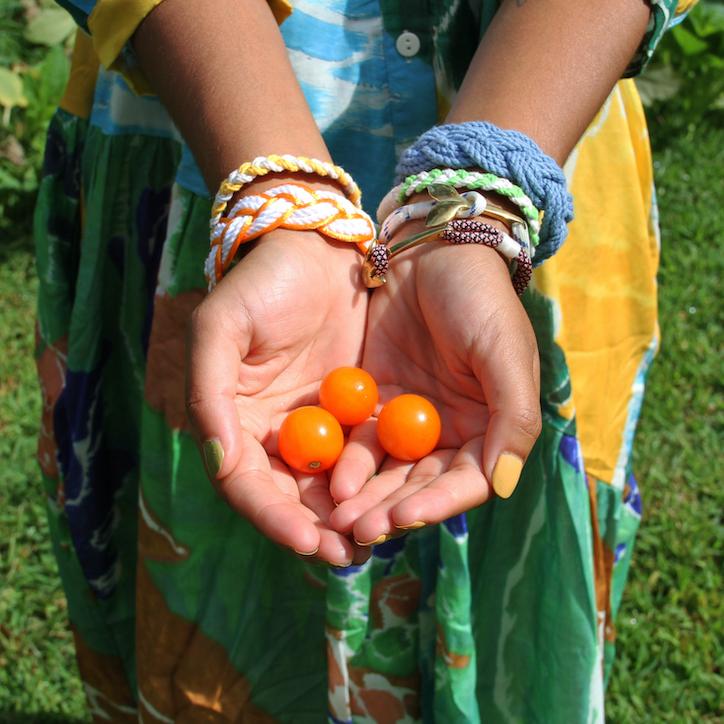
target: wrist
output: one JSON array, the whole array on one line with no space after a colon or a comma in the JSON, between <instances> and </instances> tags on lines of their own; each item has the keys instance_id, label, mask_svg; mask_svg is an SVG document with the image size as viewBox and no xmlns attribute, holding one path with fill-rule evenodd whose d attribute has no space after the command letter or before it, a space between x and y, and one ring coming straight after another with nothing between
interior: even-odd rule
<instances>
[{"instance_id":1,"label":"wrist","mask_svg":"<svg viewBox=\"0 0 724 724\"><path fill-rule=\"evenodd\" d=\"M284 171L282 172L271 172L263 176L256 177L234 194L228 203L227 209L231 209L239 199L250 195L259 194L285 183L301 183L317 191L326 191L345 196L345 190L342 184L336 180L329 178L325 178L316 174L297 173Z\"/></svg>"},{"instance_id":2,"label":"wrist","mask_svg":"<svg viewBox=\"0 0 724 724\"><path fill-rule=\"evenodd\" d=\"M405 259L418 258L437 249L453 248L451 245L440 238L436 238L404 251L390 262L396 265ZM413 219L404 224L390 242L390 247L410 237L424 232L426 228L425 219ZM499 260L503 267L507 268L508 262L501 254L494 249L484 245L460 245L453 247L458 249L470 248L482 252L484 257ZM476 217L504 233L508 233L508 228L505 223L495 219Z\"/></svg>"},{"instance_id":3,"label":"wrist","mask_svg":"<svg viewBox=\"0 0 724 724\"><path fill-rule=\"evenodd\" d=\"M269 174L255 178L232 196L228 203L227 210L231 209L242 198L263 193L268 190L285 183L301 183L311 188L315 191L324 191L344 195L343 185L332 179L326 179L315 174L281 172ZM334 241L326 237L316 229L303 230L299 231L282 228L278 228L247 244L242 245L237 253L238 260L242 259L256 246L266 243L269 239L282 240L286 243L301 243L319 245L331 245L346 249L351 252L355 251L353 245Z\"/></svg>"},{"instance_id":4,"label":"wrist","mask_svg":"<svg viewBox=\"0 0 724 724\"><path fill-rule=\"evenodd\" d=\"M212 207L211 226L211 248L205 264L205 272L211 290L222 277L225 271L238 260L240 250L274 231L282 229L292 232L287 238L296 239L306 237L353 247L364 253L376 236L373 221L360 207L360 190L350 175L343 169L328 162L302 157L272 155L247 162L229 174L218 190Z\"/></svg>"}]
</instances>

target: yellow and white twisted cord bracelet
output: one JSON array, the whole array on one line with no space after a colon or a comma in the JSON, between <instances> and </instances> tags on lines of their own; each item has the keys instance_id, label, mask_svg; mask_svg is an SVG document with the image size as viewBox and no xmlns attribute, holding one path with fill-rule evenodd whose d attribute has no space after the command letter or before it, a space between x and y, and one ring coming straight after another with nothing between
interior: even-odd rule
<instances>
[{"instance_id":1,"label":"yellow and white twisted cord bracelet","mask_svg":"<svg viewBox=\"0 0 724 724\"><path fill-rule=\"evenodd\" d=\"M312 174L338 181L343 188L346 196L355 206L360 207L361 192L357 184L343 168L330 163L311 158L285 154L259 157L243 164L237 169L231 172L227 178L221 184L214 200L211 213L210 225L212 230L220 219L229 201L235 193L256 178L272 173L287 172Z\"/></svg>"}]
</instances>

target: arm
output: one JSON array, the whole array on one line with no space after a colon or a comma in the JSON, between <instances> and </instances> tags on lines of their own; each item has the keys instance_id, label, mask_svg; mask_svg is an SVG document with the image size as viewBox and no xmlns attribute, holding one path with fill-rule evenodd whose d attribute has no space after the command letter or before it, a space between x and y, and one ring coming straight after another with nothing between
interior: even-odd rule
<instances>
[{"instance_id":1,"label":"arm","mask_svg":"<svg viewBox=\"0 0 724 724\"><path fill-rule=\"evenodd\" d=\"M230 505L273 541L337 565L350 563L356 552L348 540L325 525L333 505L325 476L294 474L279 460L276 441L278 428L287 410L314 402L321 378L332 367L358 363L361 352L368 297L350 280L358 277L359 258L351 244L332 244L314 232L277 229L265 235L194 311L190 326L186 400L190 419L203 454L209 476ZM259 155L287 153L331 160L290 66L279 30L265 0L165 0L143 21L133 39L141 67L189 145L212 192L231 169ZM259 192L286 177L280 174L255 180L239 193ZM340 188L316 177L302 179L295 173L292 178L335 191Z\"/></svg>"},{"instance_id":2,"label":"arm","mask_svg":"<svg viewBox=\"0 0 724 724\"><path fill-rule=\"evenodd\" d=\"M235 0L164 0L141 24L134 37L134 47L144 72L174 120L197 160L209 188L213 192L232 168L259 155L286 153L330 160L328 152L293 72L276 22L265 0L251 0L241 3Z\"/></svg>"},{"instance_id":3,"label":"arm","mask_svg":"<svg viewBox=\"0 0 724 724\"><path fill-rule=\"evenodd\" d=\"M535 338L523 307L513 293L506 269L498 254L489 249L426 244L400 257L385 286L374 292L365 347L365 365L383 385L416 389L435 401L443 417L442 448L412 468L387 467L363 488L360 481L374 470L379 460L355 443L348 446L332 479L336 499L343 501L331 519L339 531L351 531L357 540L372 540L404 528L439 522L487 501L493 489L504 498L511 494L541 428L539 397L539 366ZM582 1L574 6L566 0L506 0L484 36L446 123L482 120L530 135L544 151L562 164L624 70L644 35L650 8L640 0ZM407 223L393 242L422 230L422 222ZM364 471L352 485L346 472L354 469Z\"/></svg>"},{"instance_id":4,"label":"arm","mask_svg":"<svg viewBox=\"0 0 724 724\"><path fill-rule=\"evenodd\" d=\"M452 123L474 120L486 120L504 128L518 130L531 137L547 153L562 164L625 70L641 41L648 23L650 7L644 0L578 0L574 5L565 0L506 0L495 17L474 57L459 93L445 122Z\"/></svg>"}]
</instances>

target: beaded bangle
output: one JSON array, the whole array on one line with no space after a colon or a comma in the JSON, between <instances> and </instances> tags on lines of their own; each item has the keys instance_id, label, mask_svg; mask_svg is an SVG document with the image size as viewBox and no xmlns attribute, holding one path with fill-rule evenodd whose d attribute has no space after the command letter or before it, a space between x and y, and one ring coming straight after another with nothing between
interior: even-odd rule
<instances>
[{"instance_id":1,"label":"beaded bangle","mask_svg":"<svg viewBox=\"0 0 724 724\"><path fill-rule=\"evenodd\" d=\"M211 290L230 266L240 246L278 228L297 230L315 230L334 240L354 243L364 255L375 238L375 227L370 217L342 195L329 191L316 190L305 184L287 182L271 188L262 193L243 197L234 206L227 217L221 218L211 229L211 248L205 264L205 274Z\"/></svg>"},{"instance_id":2,"label":"beaded bangle","mask_svg":"<svg viewBox=\"0 0 724 724\"><path fill-rule=\"evenodd\" d=\"M210 222L212 228L218 223L229 201L235 193L256 178L270 173L283 171L313 174L338 181L342 186L348 199L356 206L360 207L361 191L350 175L342 168L333 164L315 159L284 154L259 157L243 164L237 169L231 172L220 186L213 203Z\"/></svg>"},{"instance_id":3,"label":"beaded bangle","mask_svg":"<svg viewBox=\"0 0 724 724\"><path fill-rule=\"evenodd\" d=\"M471 219L457 219L450 222L440 234L440 238L445 240L452 244L482 244L496 249L505 257L513 262L511 270L511 279L514 289L519 296L525 292L532 276L532 261L522 246L518 245L517 255L514 248L510 242L516 243L501 231L483 222Z\"/></svg>"},{"instance_id":4,"label":"beaded bangle","mask_svg":"<svg viewBox=\"0 0 724 724\"><path fill-rule=\"evenodd\" d=\"M531 200L520 187L505 179L494 174L470 171L463 169L434 169L409 176L399 185L392 189L381 202L377 214L379 220L388 216L394 207L402 203L413 194L425 191L432 185L494 192L509 199L520 208L527 221L531 244L535 247L539 244L540 221L540 213Z\"/></svg>"}]
</instances>

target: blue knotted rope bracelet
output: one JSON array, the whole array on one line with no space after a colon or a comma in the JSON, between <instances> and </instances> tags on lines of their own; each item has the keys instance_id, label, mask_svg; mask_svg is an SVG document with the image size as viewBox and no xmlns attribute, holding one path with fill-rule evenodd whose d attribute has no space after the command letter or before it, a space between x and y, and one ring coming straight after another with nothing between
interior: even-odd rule
<instances>
[{"instance_id":1,"label":"blue knotted rope bracelet","mask_svg":"<svg viewBox=\"0 0 724 724\"><path fill-rule=\"evenodd\" d=\"M474 121L457 124L447 124L434 127L423 134L402 155L395 170L399 181L410 175L438 167L457 168L477 168L507 179L521 187L537 207L544 212L540 235L541 242L536 252L535 265L552 256L562 244L567 234L567 223L573 219L573 199L567 190L565 176L556 162L542 151L534 141L520 132L501 129L488 122Z\"/></svg>"}]
</instances>

